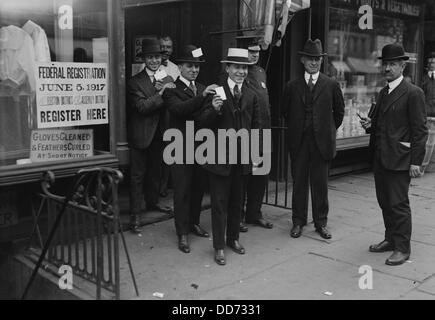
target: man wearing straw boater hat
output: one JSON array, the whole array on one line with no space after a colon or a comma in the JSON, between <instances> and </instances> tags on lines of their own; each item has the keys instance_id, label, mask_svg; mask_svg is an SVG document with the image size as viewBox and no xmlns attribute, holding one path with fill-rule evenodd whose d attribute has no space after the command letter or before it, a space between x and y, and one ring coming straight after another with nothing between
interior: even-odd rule
<instances>
[{"instance_id":1,"label":"man wearing straw boater hat","mask_svg":"<svg viewBox=\"0 0 435 320\"><path fill-rule=\"evenodd\" d=\"M266 185L268 181L268 175L251 175L246 176L244 202L242 208L242 217L240 225L240 232L247 232L248 228L245 223L254 225L269 229L273 229L273 224L264 218L261 210L263 199L266 189ZM246 83L256 94L258 98L261 122L263 129L271 129L270 106L267 84L266 72L262 67L258 65L261 47L255 39L248 46L249 59L254 64L248 67L248 75L246 79ZM245 202L246 204L246 211L245 208Z\"/></svg>"},{"instance_id":2,"label":"man wearing straw boater hat","mask_svg":"<svg viewBox=\"0 0 435 320\"><path fill-rule=\"evenodd\" d=\"M165 91L164 98L169 114L169 127L178 129L185 137L186 133L186 122L195 120L195 113L199 111L205 104L207 100L207 96L216 94L213 89L218 85L212 85L207 88L196 80L200 71L200 65L204 63L202 49L192 45L188 45L183 48L182 53L177 60L180 75L175 82L176 88ZM199 225L202 199L207 180L207 176L203 169L197 164L186 164L186 149L184 146L183 151L183 164L175 164L171 165L171 172L173 181L174 193L174 203L175 225L178 238L178 249L185 253L190 253L190 247L188 237L189 231L200 237L204 237L208 238L209 234ZM217 107L217 98L212 102Z\"/></svg>"},{"instance_id":3,"label":"man wearing straw boater hat","mask_svg":"<svg viewBox=\"0 0 435 320\"><path fill-rule=\"evenodd\" d=\"M408 195L411 178L415 178L421 175L420 168L424 158L427 136L425 103L423 90L404 80L403 73L409 57L405 55L404 48L398 44L388 44L382 48L382 72L389 84L380 91L374 110L371 113L371 118L362 118L361 123L370 135L370 153L373 159L373 167L377 200L382 211L385 228L385 235L384 240L369 247L369 252L382 252L393 251L392 255L384 262L388 265L400 265L410 258L411 221L411 212Z\"/></svg>"},{"instance_id":4,"label":"man wearing straw boater hat","mask_svg":"<svg viewBox=\"0 0 435 320\"><path fill-rule=\"evenodd\" d=\"M166 89L175 87L172 78L168 76L162 79L156 79L155 75L161 65L162 53L158 39L144 39L142 45L142 53L145 63L145 69L128 81L127 87L128 107L127 112L128 122L127 126L130 151L130 211L131 217L130 226L133 233L140 233L140 216L142 203L145 195L146 210L154 210L166 213L172 213L172 208L158 204L159 196L160 173L162 150L162 125L164 113L164 102L162 96Z\"/></svg>"},{"instance_id":5,"label":"man wearing straw boater hat","mask_svg":"<svg viewBox=\"0 0 435 320\"><path fill-rule=\"evenodd\" d=\"M297 238L301 236L303 227L307 224L308 206L308 191L310 186L312 202L312 213L316 232L324 239L331 239L331 234L327 228L327 219L329 210L328 195L328 181L330 161L336 156L336 131L341 125L344 114L344 104L343 95L338 82L319 72L325 54L322 49L321 41L308 39L300 54L305 70L304 77L288 82L284 91L283 106L283 114L287 121L289 148L293 181L292 207L293 213L292 218L293 226L290 232L290 237Z\"/></svg>"},{"instance_id":6,"label":"man wearing straw boater hat","mask_svg":"<svg viewBox=\"0 0 435 320\"><path fill-rule=\"evenodd\" d=\"M209 172L212 218L213 246L215 250L215 262L220 265L226 265L225 246L229 247L238 254L244 254L245 250L239 242L239 227L241 216L243 193L243 181L245 176L251 173L252 164L242 164L242 147L240 139L237 139L237 159L236 164L229 164L229 148L227 143L225 146L226 150L219 150L219 143L217 143L217 150L214 163L206 163L203 167ZM215 137L218 137L218 129L237 131L243 129L249 130L260 127L258 99L255 93L244 84L248 73L248 66L252 64L248 57L248 49L229 48L227 57L220 62L225 64L226 78L219 84L223 87L224 95L216 89L218 101L217 106L204 108L198 121L201 126L207 126L213 130ZM224 164L218 162L218 154L225 151L227 156Z\"/></svg>"}]
</instances>

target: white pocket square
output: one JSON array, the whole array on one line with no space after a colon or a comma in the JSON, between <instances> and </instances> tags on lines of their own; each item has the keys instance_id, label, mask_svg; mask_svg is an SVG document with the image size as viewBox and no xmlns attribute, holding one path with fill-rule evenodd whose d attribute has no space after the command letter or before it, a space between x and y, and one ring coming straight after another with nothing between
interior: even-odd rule
<instances>
[{"instance_id":1,"label":"white pocket square","mask_svg":"<svg viewBox=\"0 0 435 320\"><path fill-rule=\"evenodd\" d=\"M401 142L399 143L406 147L410 148L411 146L412 145L408 142Z\"/></svg>"}]
</instances>

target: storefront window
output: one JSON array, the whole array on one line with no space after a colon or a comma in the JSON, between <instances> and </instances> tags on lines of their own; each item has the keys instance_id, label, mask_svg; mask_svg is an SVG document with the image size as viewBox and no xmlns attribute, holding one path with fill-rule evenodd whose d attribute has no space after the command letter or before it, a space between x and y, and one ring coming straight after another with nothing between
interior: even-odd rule
<instances>
[{"instance_id":1,"label":"storefront window","mask_svg":"<svg viewBox=\"0 0 435 320\"><path fill-rule=\"evenodd\" d=\"M333 8L329 9L330 18L328 40L328 58L327 73L338 81L342 87L346 105L343 123L337 133L337 138L349 138L365 136L365 132L360 125L358 115L366 116L371 106L376 100L377 94L387 84L380 72L381 61L377 58L381 55L382 47L389 43L399 43L403 45L407 54L411 57L403 75L407 81L415 82L417 75L417 54L419 50L419 22L418 17L410 17L398 15L393 16L374 10L373 21L373 29L360 29L358 22L361 16L358 12L358 6L353 9ZM415 15L419 5L410 13ZM342 1L335 0L336 6ZM385 6L385 10L393 7Z\"/></svg>"},{"instance_id":2,"label":"storefront window","mask_svg":"<svg viewBox=\"0 0 435 320\"><path fill-rule=\"evenodd\" d=\"M14 165L43 164L53 161L69 161L87 158L110 152L108 93L108 41L107 0L0 0L0 168Z\"/></svg>"}]
</instances>

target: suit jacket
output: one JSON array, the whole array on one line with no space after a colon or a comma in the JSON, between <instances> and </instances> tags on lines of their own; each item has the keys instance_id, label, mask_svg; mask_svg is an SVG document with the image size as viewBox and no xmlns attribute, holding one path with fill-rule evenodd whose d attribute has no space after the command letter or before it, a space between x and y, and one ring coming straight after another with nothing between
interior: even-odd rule
<instances>
[{"instance_id":1,"label":"suit jacket","mask_svg":"<svg viewBox=\"0 0 435 320\"><path fill-rule=\"evenodd\" d=\"M128 107L127 114L127 122L128 140L131 147L135 148L144 149L149 146L159 125L160 120L163 119L164 113L164 102L162 97L155 89L145 69L143 71L133 77L128 81L127 88ZM168 77L163 80L164 84L173 78Z\"/></svg>"},{"instance_id":2,"label":"suit jacket","mask_svg":"<svg viewBox=\"0 0 435 320\"><path fill-rule=\"evenodd\" d=\"M372 159L378 145L380 148L380 159L382 164L386 169L398 171L402 171L409 170L410 165L421 165L425 155L425 149L428 132L426 125L426 112L425 107L424 94L421 89L405 80L403 80L388 96L388 102L384 103L388 90L388 86L381 90L374 110L370 132L370 147L369 149ZM377 123L382 111L383 115L385 128L380 133L380 141L377 141Z\"/></svg>"},{"instance_id":3,"label":"suit jacket","mask_svg":"<svg viewBox=\"0 0 435 320\"><path fill-rule=\"evenodd\" d=\"M427 73L423 76L422 86L421 86L425 95L426 108L426 112L428 117L435 117L435 80L433 80L429 77Z\"/></svg>"},{"instance_id":4,"label":"suit jacket","mask_svg":"<svg viewBox=\"0 0 435 320\"><path fill-rule=\"evenodd\" d=\"M257 94L259 105L261 122L264 128L271 128L271 116L269 95L267 87L267 79L265 70L259 66L254 65L249 67L248 74L246 80L246 84Z\"/></svg>"},{"instance_id":5,"label":"suit jacket","mask_svg":"<svg viewBox=\"0 0 435 320\"><path fill-rule=\"evenodd\" d=\"M340 126L342 122L344 114L344 101L342 92L338 82L321 73L314 88L313 99L313 122L314 136L321 154L325 161L332 160L336 155L336 131ZM306 101L305 91L306 83L304 77L288 82L284 91L283 104L282 108L284 117L287 121L289 147L290 155L293 159L297 155L302 139L304 127L306 107Z\"/></svg>"},{"instance_id":6,"label":"suit jacket","mask_svg":"<svg viewBox=\"0 0 435 320\"><path fill-rule=\"evenodd\" d=\"M215 164L207 164L203 165L204 169L217 175L226 176L230 176L232 164L228 164L229 147L227 143L226 150L227 158L226 164L218 164L218 129L237 129L236 121L235 108L231 91L227 83L227 79L222 83L219 84L224 87L227 98L224 102L219 112L215 110L211 104L211 97L209 97L207 103L195 117L196 120L199 126L203 128L209 128L213 130L216 141ZM252 129L261 129L262 125L260 120L258 100L257 96L249 87L244 84L241 91L240 109L241 121L241 128L247 129L248 131ZM243 165L243 174L246 175L251 173L252 165L248 164L249 165Z\"/></svg>"},{"instance_id":7,"label":"suit jacket","mask_svg":"<svg viewBox=\"0 0 435 320\"><path fill-rule=\"evenodd\" d=\"M194 82L197 88L197 96L195 96L192 90L188 87L179 78L175 82L176 88L172 89L166 90L163 96L169 115L169 127L178 129L185 134L186 121L194 121L194 113L199 111L203 106L206 100L202 94L206 87L198 82Z\"/></svg>"}]
</instances>

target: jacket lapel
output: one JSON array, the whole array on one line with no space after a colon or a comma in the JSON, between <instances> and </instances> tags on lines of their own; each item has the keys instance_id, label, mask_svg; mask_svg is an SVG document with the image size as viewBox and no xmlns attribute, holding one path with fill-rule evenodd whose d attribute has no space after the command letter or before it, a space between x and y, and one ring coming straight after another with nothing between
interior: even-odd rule
<instances>
[{"instance_id":1,"label":"jacket lapel","mask_svg":"<svg viewBox=\"0 0 435 320\"><path fill-rule=\"evenodd\" d=\"M233 96L229 87L227 83L225 82L223 86L225 91L226 97L227 97L226 102L228 105L229 106L229 110L232 116L235 117L234 114L235 111L233 101Z\"/></svg>"},{"instance_id":2,"label":"jacket lapel","mask_svg":"<svg viewBox=\"0 0 435 320\"><path fill-rule=\"evenodd\" d=\"M194 94L192 90L182 81L178 78L176 81L177 85L181 90L182 91L190 97L194 97Z\"/></svg>"},{"instance_id":3,"label":"jacket lapel","mask_svg":"<svg viewBox=\"0 0 435 320\"><path fill-rule=\"evenodd\" d=\"M392 105L407 92L406 80L404 78L397 88L388 96L387 103L384 107L383 109L383 113L386 113L391 106Z\"/></svg>"},{"instance_id":4,"label":"jacket lapel","mask_svg":"<svg viewBox=\"0 0 435 320\"><path fill-rule=\"evenodd\" d=\"M297 91L298 91L304 104L306 103L305 88L306 85L304 77L303 77L297 81L296 84Z\"/></svg>"},{"instance_id":5,"label":"jacket lapel","mask_svg":"<svg viewBox=\"0 0 435 320\"><path fill-rule=\"evenodd\" d=\"M320 73L315 86L314 88L313 101L314 102L319 96L322 91L323 87L326 85L325 76L321 73Z\"/></svg>"}]
</instances>

